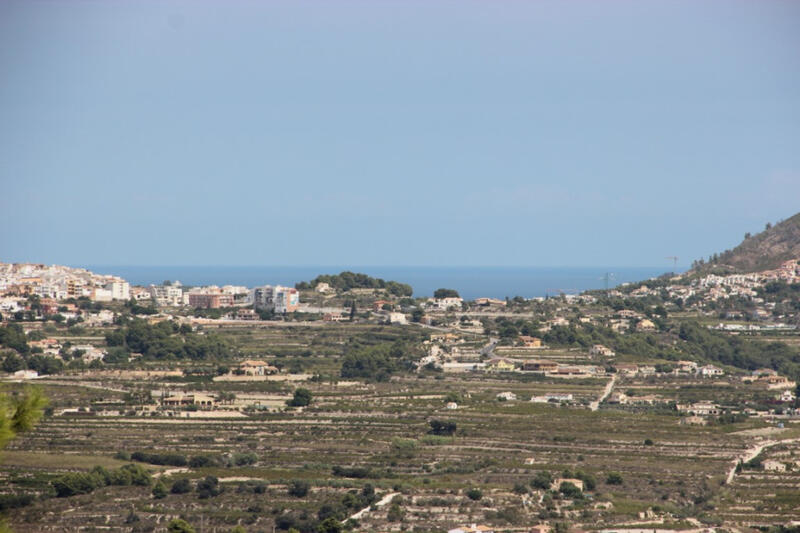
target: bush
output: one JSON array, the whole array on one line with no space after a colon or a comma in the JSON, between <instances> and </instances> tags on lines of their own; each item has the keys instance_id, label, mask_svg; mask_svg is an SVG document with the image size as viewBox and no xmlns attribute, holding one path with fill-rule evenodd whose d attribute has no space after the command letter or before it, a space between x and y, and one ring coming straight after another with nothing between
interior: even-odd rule
<instances>
[{"instance_id":1,"label":"bush","mask_svg":"<svg viewBox=\"0 0 800 533\"><path fill-rule=\"evenodd\" d=\"M467 497L473 501L477 501L481 499L482 497L482 492L480 489L476 488L470 488L466 493Z\"/></svg>"},{"instance_id":2,"label":"bush","mask_svg":"<svg viewBox=\"0 0 800 533\"><path fill-rule=\"evenodd\" d=\"M572 483L564 481L561 484L559 488L559 492L565 496L569 498L578 498L582 496L582 491L577 486Z\"/></svg>"},{"instance_id":3,"label":"bush","mask_svg":"<svg viewBox=\"0 0 800 533\"><path fill-rule=\"evenodd\" d=\"M372 472L371 469L364 467L349 467L333 466L332 471L333 475L341 477L356 478L367 478L372 476Z\"/></svg>"},{"instance_id":4,"label":"bush","mask_svg":"<svg viewBox=\"0 0 800 533\"><path fill-rule=\"evenodd\" d=\"M396 457L404 459L410 459L414 457L416 452L417 442L412 439L408 439L394 438L391 445L392 451Z\"/></svg>"},{"instance_id":5,"label":"bush","mask_svg":"<svg viewBox=\"0 0 800 533\"><path fill-rule=\"evenodd\" d=\"M2 494L0 497L0 512L13 509L27 506L34 502L34 497L29 494Z\"/></svg>"},{"instance_id":6,"label":"bush","mask_svg":"<svg viewBox=\"0 0 800 533\"><path fill-rule=\"evenodd\" d=\"M182 519L177 518L170 521L167 527L168 533L196 533L195 529L187 522Z\"/></svg>"},{"instance_id":7,"label":"bush","mask_svg":"<svg viewBox=\"0 0 800 533\"><path fill-rule=\"evenodd\" d=\"M80 494L88 494L99 488L110 485L126 486L131 485L149 486L151 482L150 474L138 465L129 464L115 470L110 471L102 467L97 466L87 473L70 473L62 475L52 481L52 485L56 492L56 497L67 497Z\"/></svg>"},{"instance_id":8,"label":"bush","mask_svg":"<svg viewBox=\"0 0 800 533\"><path fill-rule=\"evenodd\" d=\"M292 399L287 401L287 405L293 407L303 407L307 406L311 403L313 396L310 390L306 388L298 388L294 391L294 395Z\"/></svg>"},{"instance_id":9,"label":"bush","mask_svg":"<svg viewBox=\"0 0 800 533\"><path fill-rule=\"evenodd\" d=\"M607 475L606 483L610 485L621 485L623 484L623 480L622 476L618 473L614 472L612 472Z\"/></svg>"},{"instance_id":10,"label":"bush","mask_svg":"<svg viewBox=\"0 0 800 533\"><path fill-rule=\"evenodd\" d=\"M188 493L192 491L192 487L191 482L188 478L182 478L175 481L172 485L170 492L174 494L183 494Z\"/></svg>"},{"instance_id":11,"label":"bush","mask_svg":"<svg viewBox=\"0 0 800 533\"><path fill-rule=\"evenodd\" d=\"M584 487L585 490L590 491L594 490L596 487L596 479L591 475L580 470L575 471L575 477L583 481Z\"/></svg>"},{"instance_id":12,"label":"bush","mask_svg":"<svg viewBox=\"0 0 800 533\"><path fill-rule=\"evenodd\" d=\"M456 432L457 428L457 424L455 422L438 420L434 419L429 422L431 429L429 433L435 435L444 436L448 436L452 435Z\"/></svg>"},{"instance_id":13,"label":"bush","mask_svg":"<svg viewBox=\"0 0 800 533\"><path fill-rule=\"evenodd\" d=\"M215 457L204 455L198 456L193 456L189 458L188 465L192 468L199 468L219 465L219 460Z\"/></svg>"},{"instance_id":14,"label":"bush","mask_svg":"<svg viewBox=\"0 0 800 533\"><path fill-rule=\"evenodd\" d=\"M259 458L255 453L249 452L247 453L234 453L231 457L231 463L236 466L242 466L255 464Z\"/></svg>"},{"instance_id":15,"label":"bush","mask_svg":"<svg viewBox=\"0 0 800 533\"><path fill-rule=\"evenodd\" d=\"M403 520L405 514L401 508L398 504L392 504L389 509L387 515L387 520L390 522L398 522Z\"/></svg>"},{"instance_id":16,"label":"bush","mask_svg":"<svg viewBox=\"0 0 800 533\"><path fill-rule=\"evenodd\" d=\"M188 462L185 456L177 453L168 453L164 454L150 453L138 451L131 454L131 460L157 465L177 466L178 467L187 466Z\"/></svg>"},{"instance_id":17,"label":"bush","mask_svg":"<svg viewBox=\"0 0 800 533\"><path fill-rule=\"evenodd\" d=\"M341 523L333 517L329 517L321 522L317 527L317 533L340 533L343 531L343 527Z\"/></svg>"},{"instance_id":18,"label":"bush","mask_svg":"<svg viewBox=\"0 0 800 533\"><path fill-rule=\"evenodd\" d=\"M217 478L213 476L208 476L197 483L196 490L200 499L204 499L220 495L224 489L220 486Z\"/></svg>"},{"instance_id":19,"label":"bush","mask_svg":"<svg viewBox=\"0 0 800 533\"><path fill-rule=\"evenodd\" d=\"M550 473L546 471L539 471L531 481L530 484L533 488L543 490L548 490L552 483L552 477Z\"/></svg>"},{"instance_id":20,"label":"bush","mask_svg":"<svg viewBox=\"0 0 800 533\"><path fill-rule=\"evenodd\" d=\"M159 480L155 485L152 490L152 494L155 499L162 499L166 497L168 493L167 492L166 487L163 482L164 481Z\"/></svg>"},{"instance_id":21,"label":"bush","mask_svg":"<svg viewBox=\"0 0 800 533\"><path fill-rule=\"evenodd\" d=\"M306 481L302 480L293 480L289 485L288 490L288 494L294 497L300 498L305 497L308 493L310 489L310 483Z\"/></svg>"}]
</instances>

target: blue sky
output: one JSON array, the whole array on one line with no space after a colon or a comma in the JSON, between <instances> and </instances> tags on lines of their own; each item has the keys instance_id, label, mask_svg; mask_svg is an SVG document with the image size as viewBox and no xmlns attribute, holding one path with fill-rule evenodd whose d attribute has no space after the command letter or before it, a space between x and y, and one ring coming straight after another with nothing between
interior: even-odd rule
<instances>
[{"instance_id":1,"label":"blue sky","mask_svg":"<svg viewBox=\"0 0 800 533\"><path fill-rule=\"evenodd\" d=\"M800 211L800 5L791 1L539 2L503 1L296 1L286 2L80 2L0 2L0 260L75 264L226 265L398 265L671 266L666 256L679 255L681 265L739 243L743 234Z\"/></svg>"}]
</instances>

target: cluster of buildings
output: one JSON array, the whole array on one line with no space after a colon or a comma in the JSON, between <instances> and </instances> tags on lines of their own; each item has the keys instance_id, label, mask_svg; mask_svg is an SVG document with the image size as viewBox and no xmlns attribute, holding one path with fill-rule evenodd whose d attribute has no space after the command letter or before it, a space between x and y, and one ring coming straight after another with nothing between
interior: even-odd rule
<instances>
[{"instance_id":1,"label":"cluster of buildings","mask_svg":"<svg viewBox=\"0 0 800 533\"><path fill-rule=\"evenodd\" d=\"M693 280L689 284L679 283L684 277L678 276L673 279L676 283L663 288L652 288L645 286L630 291L630 297L660 296L664 290L670 299L681 299L685 301L691 298L697 298L697 306L730 298L741 298L752 303L753 307L751 314L753 318L762 319L771 316L769 303L765 304L764 299L758 296L758 290L768 283L775 281L783 281L790 284L800 282L800 260L795 259L784 262L777 269L745 274L732 274L723 276L712 274ZM622 292L614 291L613 293L622 296Z\"/></svg>"},{"instance_id":2,"label":"cluster of buildings","mask_svg":"<svg viewBox=\"0 0 800 533\"><path fill-rule=\"evenodd\" d=\"M746 383L751 383L766 390L773 390L794 389L796 386L796 382L789 380L787 377L779 375L775 370L768 368L762 368L753 371L749 376L743 376L742 381Z\"/></svg>"},{"instance_id":3,"label":"cluster of buildings","mask_svg":"<svg viewBox=\"0 0 800 533\"><path fill-rule=\"evenodd\" d=\"M130 286L128 282L116 276L95 274L85 269L62 266L24 263L0 263L0 294L8 298L20 297L25 298L34 295L44 299L63 300L73 298L86 297L94 301L105 302L130 299Z\"/></svg>"},{"instance_id":4,"label":"cluster of buildings","mask_svg":"<svg viewBox=\"0 0 800 533\"><path fill-rule=\"evenodd\" d=\"M25 302L29 296L39 296L44 314L49 314L50 308L57 309L72 305L61 303L65 300L84 297L97 302L126 301L133 300L140 303L151 303L160 307L187 307L211 309L239 306L249 306L257 310L269 310L279 313L290 313L299 308L299 293L295 288L267 285L252 289L242 286L227 285L223 286L185 287L178 281L144 287L131 286L127 281L117 276L96 274L86 269L62 266L24 263L0 263L0 312L26 311Z\"/></svg>"}]
</instances>

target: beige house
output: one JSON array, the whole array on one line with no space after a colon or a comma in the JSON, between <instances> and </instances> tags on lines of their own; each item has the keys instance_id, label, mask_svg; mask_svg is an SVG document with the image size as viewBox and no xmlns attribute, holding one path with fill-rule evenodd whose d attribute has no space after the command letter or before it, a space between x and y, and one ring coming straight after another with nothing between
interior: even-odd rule
<instances>
[{"instance_id":1,"label":"beige house","mask_svg":"<svg viewBox=\"0 0 800 533\"><path fill-rule=\"evenodd\" d=\"M491 371L506 372L513 371L517 368L514 362L508 359L500 358L495 358L486 363L486 369Z\"/></svg>"},{"instance_id":2,"label":"beige house","mask_svg":"<svg viewBox=\"0 0 800 533\"><path fill-rule=\"evenodd\" d=\"M455 529L448 530L448 533L494 533L494 529L488 526L472 524L453 528Z\"/></svg>"},{"instance_id":3,"label":"beige house","mask_svg":"<svg viewBox=\"0 0 800 533\"><path fill-rule=\"evenodd\" d=\"M246 374L246 375L261 376L278 373L278 369L275 367L270 365L263 361L257 360L246 360L239 364L239 370Z\"/></svg>"},{"instance_id":4,"label":"beige house","mask_svg":"<svg viewBox=\"0 0 800 533\"><path fill-rule=\"evenodd\" d=\"M558 368L558 363L554 361L546 360L528 360L523 362L523 369L527 371L548 372L555 372Z\"/></svg>"},{"instance_id":5,"label":"beige house","mask_svg":"<svg viewBox=\"0 0 800 533\"><path fill-rule=\"evenodd\" d=\"M539 348L543 347L541 338L529 336L521 335L520 334L519 339L526 348Z\"/></svg>"},{"instance_id":6,"label":"beige house","mask_svg":"<svg viewBox=\"0 0 800 533\"><path fill-rule=\"evenodd\" d=\"M184 407L193 405L203 408L212 408L215 406L216 402L215 398L211 396L202 394L189 394L187 395L175 395L164 398L161 402L163 406L170 407Z\"/></svg>"},{"instance_id":7,"label":"beige house","mask_svg":"<svg viewBox=\"0 0 800 533\"><path fill-rule=\"evenodd\" d=\"M638 374L639 368L637 364L616 364L615 367L619 375L630 376L635 376Z\"/></svg>"},{"instance_id":8,"label":"beige house","mask_svg":"<svg viewBox=\"0 0 800 533\"><path fill-rule=\"evenodd\" d=\"M656 327L652 321L648 319L643 319L637 323L636 328L637 331L655 331Z\"/></svg>"},{"instance_id":9,"label":"beige house","mask_svg":"<svg viewBox=\"0 0 800 533\"><path fill-rule=\"evenodd\" d=\"M701 367L697 370L699 374L704 377L716 377L724 375L724 371L720 368L714 365L710 364Z\"/></svg>"},{"instance_id":10,"label":"beige house","mask_svg":"<svg viewBox=\"0 0 800 533\"><path fill-rule=\"evenodd\" d=\"M602 356L611 357L615 355L615 352L601 344L594 344L590 350L590 355L595 356Z\"/></svg>"}]
</instances>

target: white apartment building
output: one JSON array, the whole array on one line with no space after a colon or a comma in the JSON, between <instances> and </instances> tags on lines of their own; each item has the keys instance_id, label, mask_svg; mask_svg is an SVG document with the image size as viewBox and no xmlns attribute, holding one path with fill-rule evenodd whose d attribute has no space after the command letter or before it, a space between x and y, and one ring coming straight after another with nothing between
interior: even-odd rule
<instances>
[{"instance_id":1,"label":"white apartment building","mask_svg":"<svg viewBox=\"0 0 800 533\"><path fill-rule=\"evenodd\" d=\"M253 289L253 304L256 309L272 310L277 313L286 313L295 311L299 306L299 293L296 289L288 287L266 285L261 287L257 287Z\"/></svg>"},{"instance_id":2,"label":"white apartment building","mask_svg":"<svg viewBox=\"0 0 800 533\"><path fill-rule=\"evenodd\" d=\"M432 298L428 300L428 304L432 307L436 309L445 311L449 309L461 309L462 304L463 300L459 297L448 297L444 298Z\"/></svg>"},{"instance_id":3,"label":"white apartment building","mask_svg":"<svg viewBox=\"0 0 800 533\"><path fill-rule=\"evenodd\" d=\"M130 287L129 283L120 279L108 281L104 288L109 291L110 291L112 300L122 300L126 301L130 299Z\"/></svg>"},{"instance_id":4,"label":"white apartment building","mask_svg":"<svg viewBox=\"0 0 800 533\"><path fill-rule=\"evenodd\" d=\"M160 306L178 306L183 305L183 291L181 286L171 285L173 286L155 285L150 285L149 289L152 299Z\"/></svg>"}]
</instances>

